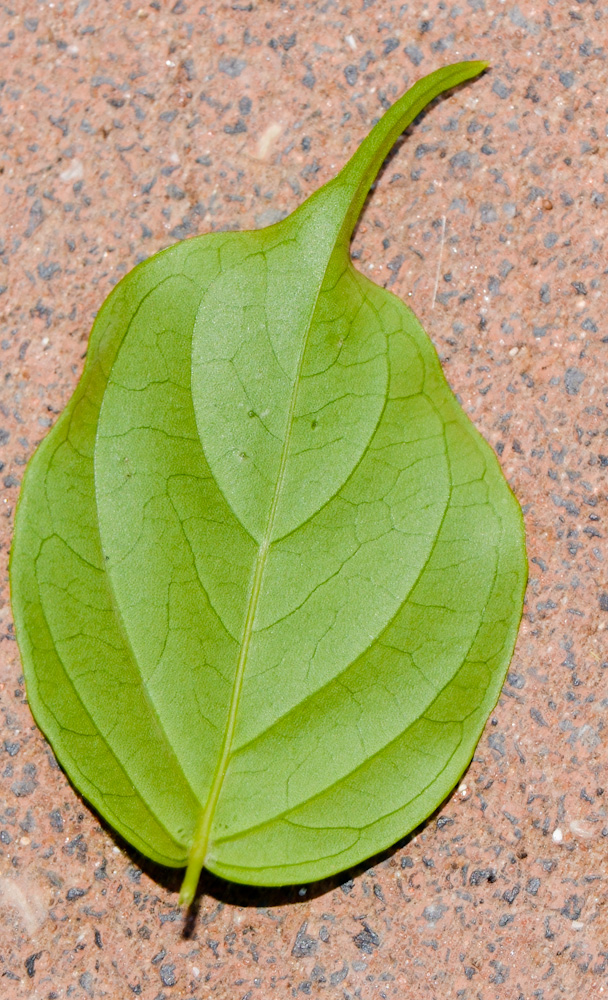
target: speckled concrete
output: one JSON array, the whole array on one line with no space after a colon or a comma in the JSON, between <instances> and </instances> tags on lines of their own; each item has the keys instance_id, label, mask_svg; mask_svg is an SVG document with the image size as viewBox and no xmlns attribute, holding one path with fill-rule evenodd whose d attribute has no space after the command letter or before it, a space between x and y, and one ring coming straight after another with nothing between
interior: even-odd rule
<instances>
[{"instance_id":1,"label":"speckled concrete","mask_svg":"<svg viewBox=\"0 0 608 1000\"><path fill-rule=\"evenodd\" d=\"M204 998L379 997L546 1000L608 996L607 747L604 718L608 703L607 580L608 357L606 238L608 4L599 0L466 0L395 3L384 0L298 3L98 0L0 2L0 238L0 395L2 595L1 631L0 990L1 998ZM498 454L526 515L531 573L525 616L508 681L462 786L417 836L369 866L323 885L280 891L243 890L210 879L197 916L184 927L176 896L177 877L145 865L112 837L72 790L28 712L7 599L6 564L14 509L25 462L75 388L93 316L114 283L139 260L179 238L212 229L264 226L294 207L342 164L378 114L418 76L441 64L471 56L491 60L492 72L433 107L392 156L361 219L352 248L362 270L410 301L437 346L453 389Z\"/></svg>"}]
</instances>

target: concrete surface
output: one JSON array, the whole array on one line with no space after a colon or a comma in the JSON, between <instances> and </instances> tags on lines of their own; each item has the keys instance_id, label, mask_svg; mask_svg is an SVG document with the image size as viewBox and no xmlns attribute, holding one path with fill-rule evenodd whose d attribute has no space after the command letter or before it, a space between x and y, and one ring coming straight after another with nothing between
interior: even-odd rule
<instances>
[{"instance_id":1,"label":"concrete surface","mask_svg":"<svg viewBox=\"0 0 608 1000\"><path fill-rule=\"evenodd\" d=\"M608 701L606 533L608 449L608 328L606 324L608 5L600 0L456 0L402 3L385 0L149 2L4 0L0 5L0 255L0 432L3 581L1 621L0 994L3 998L204 998L379 997L548 1000L608 995L607 746L604 718ZM14 509L25 462L67 401L78 378L93 316L114 283L139 260L179 238L213 229L265 225L294 207L342 164L383 108L420 75L446 62L473 56L490 60L492 72L433 107L393 154L364 212L352 246L360 268L411 303L441 353L447 376L479 428L496 450L526 515L531 573L525 615L509 678L462 786L418 835L385 856L328 884L269 892L238 889L208 878L198 915L184 927L176 896L178 877L144 864L113 838L71 788L28 712L8 603L6 568Z\"/></svg>"}]
</instances>

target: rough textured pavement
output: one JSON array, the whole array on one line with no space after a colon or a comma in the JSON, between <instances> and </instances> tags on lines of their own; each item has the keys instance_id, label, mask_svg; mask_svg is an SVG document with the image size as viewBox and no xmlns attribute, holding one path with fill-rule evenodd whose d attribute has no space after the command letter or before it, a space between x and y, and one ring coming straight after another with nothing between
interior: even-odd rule
<instances>
[{"instance_id":1,"label":"rough textured pavement","mask_svg":"<svg viewBox=\"0 0 608 1000\"><path fill-rule=\"evenodd\" d=\"M3 0L0 4L0 484L2 567L0 690L0 995L4 998L204 998L379 997L548 1000L608 995L607 746L604 718L608 704L607 579L608 447L607 205L608 4L599 0L536 0L520 5L499 0L308 2L148 2ZM336 171L384 108L419 76L444 63L473 56L491 61L492 72L432 107L394 152L366 206L352 245L360 269L410 302L436 344L452 387L498 455L525 512L531 572L524 618L508 681L461 786L421 831L386 855L325 885L268 891L240 889L209 878L198 915L185 927L177 902L179 874L154 870L113 838L71 788L29 714L11 622L6 571L13 516L26 461L76 386L93 317L114 283L139 260L178 239L211 229L256 227L275 222Z\"/></svg>"}]
</instances>

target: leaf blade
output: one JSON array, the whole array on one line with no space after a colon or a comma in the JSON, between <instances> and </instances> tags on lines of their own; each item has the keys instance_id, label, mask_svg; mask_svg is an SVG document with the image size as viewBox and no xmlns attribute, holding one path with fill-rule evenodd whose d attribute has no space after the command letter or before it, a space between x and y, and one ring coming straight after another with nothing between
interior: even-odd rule
<instances>
[{"instance_id":1,"label":"leaf blade","mask_svg":"<svg viewBox=\"0 0 608 1000\"><path fill-rule=\"evenodd\" d=\"M92 410L74 426L87 445L71 482L86 482L84 507L75 516L58 479L51 489L62 532L77 544L92 543L110 631L141 704L135 735L103 704L102 681L114 692L120 680L93 648L63 650L69 668L49 667L61 681L87 687L78 665L87 654L96 664L95 714L101 736L122 732L117 762L127 762L141 824L162 824L144 841L83 776L56 732L60 760L87 797L139 848L171 865L189 862L181 901L190 902L203 864L223 876L265 885L321 877L387 846L417 824L444 797L467 765L510 659L520 614L526 566L520 514L494 457L456 404L427 337L404 305L355 271L348 256L348 240L367 191L397 135L438 93L483 71L484 63L448 66L415 85L379 122L343 170L285 221L262 231L202 236L163 253L129 275L109 299L92 334L92 353L100 355L96 396L89 364L66 419L69 423L81 397ZM49 735L54 729L38 698L45 668L28 639L40 627L23 615L25 591L40 568L26 533L40 529L40 513L29 516L27 499L19 515L13 588L17 622L36 717ZM105 640L86 574L56 552L46 573L59 566L74 609L72 574L86 593L90 609L79 625L99 645ZM48 489L52 467L36 456L26 485L35 506ZM39 579L40 602L56 613L61 600ZM149 751L157 744L168 751L161 780ZM67 645L56 622L49 645ZM399 775L399 761L411 764L410 785ZM174 778L168 803L159 789L171 783ZM481 556L468 557L476 541Z\"/></svg>"},{"instance_id":2,"label":"leaf blade","mask_svg":"<svg viewBox=\"0 0 608 1000\"><path fill-rule=\"evenodd\" d=\"M372 705L377 715L367 727L376 734L385 734L390 725L386 715L386 702L378 702L377 692L398 684L398 678L408 683L408 698L413 698L412 681L395 656L388 660L386 649L403 654L408 650L400 647L394 635L400 632L406 637L440 634L434 640L433 659L437 666L437 645L447 626L437 619L437 612L432 608L423 621L414 621L410 609L409 620L400 624L395 619L387 628L386 648L375 664L369 660L371 648L364 657L347 668L354 676L349 677L347 687L353 686L358 695L357 705L350 704L343 689L340 703L340 687L344 688L344 675L337 677L331 690L323 689L314 696L309 715L304 722L293 718L286 720L284 733L272 733L263 763L269 778L268 785L272 788L280 787L277 772L278 764L273 768L273 741L285 747L288 732L300 734L298 741L291 737L291 756L283 749L280 763L282 771L304 760L309 772L314 771L321 783L335 765L338 753L336 732L339 728L344 743L344 732L361 724L362 704L368 709ZM500 498L510 530L517 529L518 535L503 549L507 564L501 575L501 589L486 599L489 614L496 618L497 612L492 610L492 604L498 602L508 608L520 605L526 576L521 574L521 556L519 550L523 537L520 515L512 496L504 491L504 482L494 457L487 445L470 428L467 418L462 415L467 444L473 443L479 446L488 463L488 467L495 477L494 487ZM518 623L511 621L511 626L492 662L495 671L492 683L476 715L476 726L468 736L468 747L452 764L443 783L433 781L434 795L440 795L435 804L443 799L468 764L487 714L496 701L502 680L502 673L496 671L496 663L510 659ZM232 816L255 816L258 808L268 808L268 794L260 789L259 802L252 802L252 791L247 793L248 775L261 769L261 764L245 751L240 782L229 771L227 785L231 790L230 799L224 803L227 814L232 806ZM264 875L254 874L255 881L264 884L264 880L291 881L306 881L313 866L303 863L286 871L270 865L264 869ZM376 842L376 851L390 845L399 835L395 830L411 829L423 819L425 806L404 821L404 810L382 843ZM209 858L209 865L216 873L229 877L228 873L236 868L234 861L228 862L220 856ZM401 714L396 713L392 722L395 738L407 731L408 718L403 706ZM389 797L389 783L378 779L377 773L371 768L369 781L382 787L383 802ZM450 633L450 649L444 655L444 659L450 654L457 664L463 655L458 647L453 649L454 636ZM459 419L462 412L446 386L446 401ZM312 730L314 739L324 739L316 751L316 760L311 757L311 745L307 738ZM355 862L357 849L343 855L340 867ZM409 717L409 723L416 724L426 706L425 702ZM265 849L269 842L267 824L263 829L259 849ZM241 833L221 832L221 841L234 841ZM255 853L252 841L242 834L247 851L253 857ZM465 658L467 648L472 645L471 626L469 622L469 639L463 638ZM480 535L487 534L487 526L476 515ZM230 817L223 817L220 803L218 825L230 823ZM519 582L517 590L513 595L511 581L514 573ZM474 684L470 681L467 690L469 702ZM335 711L339 726L332 724L331 715ZM351 762L355 751L352 746L346 758ZM497 627L494 621L491 632L496 642ZM409 760L404 751L401 758L405 768ZM466 540L474 548L475 533ZM279 818L284 811L279 804L275 809ZM449 674L449 665L443 664L443 674ZM439 576L444 568L440 565L434 572ZM237 747L235 763L243 752ZM258 705L246 714L256 715ZM428 687L420 696L428 698ZM330 874L331 865L327 870L321 869L323 874ZM271 822L267 817L261 817L260 822ZM425 594L419 594L420 600L426 601ZM419 741L413 740L414 751ZM315 862L314 871L320 870ZM357 709L361 712L357 720ZM434 363L438 370L436 357ZM438 786L443 794L437 792Z\"/></svg>"},{"instance_id":3,"label":"leaf blade","mask_svg":"<svg viewBox=\"0 0 608 1000\"><path fill-rule=\"evenodd\" d=\"M35 716L74 783L125 838L161 864L183 865L191 832L186 821L195 805L188 785L180 780L172 748L166 744L144 694L134 682L127 700L114 694L115 715L103 716L104 699L96 691L95 667L109 666L121 681L132 666L125 641L111 621L112 598L106 586L94 505L92 457L96 420L105 381L105 372L124 333L124 318L129 309L128 299L120 291L104 305L96 322L84 375L65 412L29 464L19 505L10 564L13 611L26 674L28 698ZM79 650L70 639L74 617L89 603L105 620L93 622L90 640ZM70 558L79 561L80 602L72 596L67 609L55 594L62 586L62 576L70 573ZM130 711L135 709L141 722L142 738L128 768L121 752L130 747ZM166 801L152 785L142 796L136 791L147 771L156 772L172 791ZM62 545L66 552L45 564L45 545ZM92 702L102 707L94 712ZM83 672L83 662L91 668Z\"/></svg>"}]
</instances>

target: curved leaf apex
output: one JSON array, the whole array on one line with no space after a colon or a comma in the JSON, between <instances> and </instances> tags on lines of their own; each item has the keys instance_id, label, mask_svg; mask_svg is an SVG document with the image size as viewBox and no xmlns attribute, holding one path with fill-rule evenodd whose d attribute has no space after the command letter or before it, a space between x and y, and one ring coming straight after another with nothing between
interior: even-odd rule
<instances>
[{"instance_id":1,"label":"curved leaf apex","mask_svg":"<svg viewBox=\"0 0 608 1000\"><path fill-rule=\"evenodd\" d=\"M480 75L490 65L484 61L475 60L456 63L443 67L420 79L385 112L335 179L337 183L347 186L351 193L351 199L347 215L352 232L368 192L388 154L399 136L432 101L443 93Z\"/></svg>"}]
</instances>

